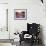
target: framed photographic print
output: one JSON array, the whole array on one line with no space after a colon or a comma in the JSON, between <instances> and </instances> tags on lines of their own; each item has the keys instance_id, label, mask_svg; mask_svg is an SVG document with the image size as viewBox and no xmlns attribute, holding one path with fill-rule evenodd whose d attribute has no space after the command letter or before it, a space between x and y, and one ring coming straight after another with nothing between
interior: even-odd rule
<instances>
[{"instance_id":1,"label":"framed photographic print","mask_svg":"<svg viewBox=\"0 0 46 46\"><path fill-rule=\"evenodd\" d=\"M17 20L26 20L27 18L27 9L14 9L14 19Z\"/></svg>"}]
</instances>

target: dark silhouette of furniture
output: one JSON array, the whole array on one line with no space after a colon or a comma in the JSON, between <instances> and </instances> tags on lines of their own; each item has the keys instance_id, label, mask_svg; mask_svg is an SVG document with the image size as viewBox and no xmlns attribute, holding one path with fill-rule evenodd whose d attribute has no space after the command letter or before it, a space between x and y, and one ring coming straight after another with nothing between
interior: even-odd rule
<instances>
[{"instance_id":1,"label":"dark silhouette of furniture","mask_svg":"<svg viewBox=\"0 0 46 46\"><path fill-rule=\"evenodd\" d=\"M31 35L32 36L29 40L31 44L31 46L32 46L34 42L40 43L39 42L40 39L39 38L40 28L40 24L33 23L31 24L27 23L27 31L23 31L21 32L23 33L19 34L20 40L20 45L22 41L25 41L24 35L27 34ZM27 37L26 42L28 39Z\"/></svg>"},{"instance_id":2,"label":"dark silhouette of furniture","mask_svg":"<svg viewBox=\"0 0 46 46\"><path fill-rule=\"evenodd\" d=\"M43 3L43 0L40 1Z\"/></svg>"}]
</instances>

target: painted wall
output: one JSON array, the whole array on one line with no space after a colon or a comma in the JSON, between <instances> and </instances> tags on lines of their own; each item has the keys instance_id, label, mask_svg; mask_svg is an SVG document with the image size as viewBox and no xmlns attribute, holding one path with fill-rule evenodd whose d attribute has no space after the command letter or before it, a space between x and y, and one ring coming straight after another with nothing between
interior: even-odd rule
<instances>
[{"instance_id":1,"label":"painted wall","mask_svg":"<svg viewBox=\"0 0 46 46\"><path fill-rule=\"evenodd\" d=\"M9 3L9 18L8 16L9 20L9 29L11 38L15 38L13 37L14 33L14 32L19 31L20 32L24 30L24 31L27 30L27 23L40 23L42 26L42 30L44 38L43 38L45 42L46 45L46 36L45 38L46 30L46 22L45 9L45 4L42 4L40 0L10 0ZM27 9L27 20L14 20L14 9Z\"/></svg>"},{"instance_id":2,"label":"painted wall","mask_svg":"<svg viewBox=\"0 0 46 46\"><path fill-rule=\"evenodd\" d=\"M44 6L41 2L40 0L38 1L39 0L32 1L34 0L29 1L31 0L16 0L18 1L14 0L10 0L9 3L9 29L11 32L12 33L16 31L16 30L20 31L25 30L27 30L27 23L34 23L32 22L36 23L34 22L39 23L44 26L45 26L44 22L42 21L45 21L46 17L44 11ZM14 20L14 9L27 9L27 20Z\"/></svg>"},{"instance_id":3,"label":"painted wall","mask_svg":"<svg viewBox=\"0 0 46 46\"><path fill-rule=\"evenodd\" d=\"M6 31L7 29L6 30L7 26L7 12L8 6L9 5L0 3L0 39L9 39L9 32Z\"/></svg>"},{"instance_id":4,"label":"painted wall","mask_svg":"<svg viewBox=\"0 0 46 46\"><path fill-rule=\"evenodd\" d=\"M27 30L27 23L40 23L42 25L42 29L44 29L42 30L43 31L44 40L46 45L46 37L45 34L46 34L46 16L45 16L45 3L44 3L44 5L42 4L40 0L8 0L8 1L5 0L1 0L0 2L8 2L8 9L10 10L8 12L9 14L8 14L8 29L10 33L10 36L11 38L15 38L13 37L14 34L13 33L17 31L21 32L22 30ZM14 9L27 9L27 20L14 20ZM3 7L2 6L1 4L0 7L2 7L2 8L4 7L4 9L7 8L3 5ZM2 11L4 11L3 9ZM44 1L45 2L45 1ZM4 14L5 14L5 13Z\"/></svg>"},{"instance_id":5,"label":"painted wall","mask_svg":"<svg viewBox=\"0 0 46 46\"><path fill-rule=\"evenodd\" d=\"M8 3L8 0L0 0L0 3Z\"/></svg>"},{"instance_id":6,"label":"painted wall","mask_svg":"<svg viewBox=\"0 0 46 46\"><path fill-rule=\"evenodd\" d=\"M3 3L7 3L7 1L5 0L0 0L0 39L9 39L9 33L10 32L6 31L7 24L6 19L7 21L7 13L8 5L6 4L1 4ZM0 46L12 46L11 43L0 43Z\"/></svg>"}]
</instances>

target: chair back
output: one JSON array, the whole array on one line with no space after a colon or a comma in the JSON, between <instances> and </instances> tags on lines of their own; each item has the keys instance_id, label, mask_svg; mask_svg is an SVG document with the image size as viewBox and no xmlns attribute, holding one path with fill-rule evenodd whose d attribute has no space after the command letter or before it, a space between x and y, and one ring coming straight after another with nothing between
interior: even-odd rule
<instances>
[{"instance_id":1,"label":"chair back","mask_svg":"<svg viewBox=\"0 0 46 46\"><path fill-rule=\"evenodd\" d=\"M40 24L33 23L31 24L27 23L27 29L28 33L32 35L32 34L37 35L40 31Z\"/></svg>"}]
</instances>

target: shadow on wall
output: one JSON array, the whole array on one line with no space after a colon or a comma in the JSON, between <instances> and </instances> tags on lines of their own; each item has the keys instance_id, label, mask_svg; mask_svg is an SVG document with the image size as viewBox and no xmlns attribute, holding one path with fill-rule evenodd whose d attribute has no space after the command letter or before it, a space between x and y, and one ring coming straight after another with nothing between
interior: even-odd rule
<instances>
[{"instance_id":1,"label":"shadow on wall","mask_svg":"<svg viewBox=\"0 0 46 46\"><path fill-rule=\"evenodd\" d=\"M45 46L44 43L43 31L43 27L44 26L40 25L40 38L42 41L42 45Z\"/></svg>"}]
</instances>

